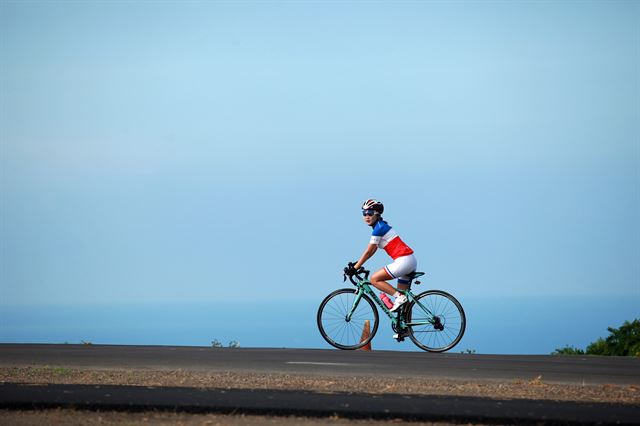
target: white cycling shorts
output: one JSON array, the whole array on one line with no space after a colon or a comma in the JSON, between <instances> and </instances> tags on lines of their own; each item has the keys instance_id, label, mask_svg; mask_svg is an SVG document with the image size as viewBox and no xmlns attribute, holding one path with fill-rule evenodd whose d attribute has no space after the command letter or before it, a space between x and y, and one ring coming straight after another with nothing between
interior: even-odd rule
<instances>
[{"instance_id":1,"label":"white cycling shorts","mask_svg":"<svg viewBox=\"0 0 640 426\"><path fill-rule=\"evenodd\" d=\"M410 255L404 256L396 258L393 263L386 266L385 265L385 269L393 278L397 278L399 283L407 284L410 280L406 275L415 271L417 267L417 260L413 254Z\"/></svg>"}]
</instances>

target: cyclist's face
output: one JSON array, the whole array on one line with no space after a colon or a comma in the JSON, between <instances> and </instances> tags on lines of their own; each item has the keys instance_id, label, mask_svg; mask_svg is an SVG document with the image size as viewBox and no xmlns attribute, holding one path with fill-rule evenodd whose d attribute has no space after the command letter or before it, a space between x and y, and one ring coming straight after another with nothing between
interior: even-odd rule
<instances>
[{"instance_id":1,"label":"cyclist's face","mask_svg":"<svg viewBox=\"0 0 640 426\"><path fill-rule=\"evenodd\" d=\"M367 225L371 226L372 225L378 220L379 216L378 214L373 214L375 215L365 215L364 214L363 219Z\"/></svg>"}]
</instances>

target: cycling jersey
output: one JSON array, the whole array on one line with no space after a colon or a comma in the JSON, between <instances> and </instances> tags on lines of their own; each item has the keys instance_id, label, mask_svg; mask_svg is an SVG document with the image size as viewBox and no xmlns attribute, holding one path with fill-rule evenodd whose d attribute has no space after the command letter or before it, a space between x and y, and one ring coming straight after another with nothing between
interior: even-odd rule
<instances>
[{"instance_id":1,"label":"cycling jersey","mask_svg":"<svg viewBox=\"0 0 640 426\"><path fill-rule=\"evenodd\" d=\"M406 256L414 253L412 249L403 242L398 235L387 222L380 219L372 226L373 229L370 244L374 244L383 249L395 260L399 257Z\"/></svg>"}]
</instances>

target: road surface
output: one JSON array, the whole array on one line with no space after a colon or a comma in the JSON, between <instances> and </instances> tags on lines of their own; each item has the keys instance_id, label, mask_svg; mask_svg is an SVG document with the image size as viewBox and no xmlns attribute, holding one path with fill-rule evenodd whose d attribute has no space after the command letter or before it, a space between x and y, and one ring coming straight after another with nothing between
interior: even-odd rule
<instances>
[{"instance_id":1,"label":"road surface","mask_svg":"<svg viewBox=\"0 0 640 426\"><path fill-rule=\"evenodd\" d=\"M458 354L434 354L413 352L313 350L303 349L243 349L194 347L0 344L0 367L21 367L38 366L95 369L138 369L222 372L280 373L313 376L377 377L386 375L430 379L450 379L503 381L530 380L542 375L546 383L587 384L640 385L640 359L611 357L524 356ZM0 383L0 408L14 409L68 407L98 410L166 410L170 411L325 416L338 415L349 418L392 419L510 424L640 424L640 406L627 404L568 402L515 399L493 399L470 397L385 394L329 393L283 390L212 389L177 387L81 385L28 385L12 383Z\"/></svg>"},{"instance_id":2,"label":"road surface","mask_svg":"<svg viewBox=\"0 0 640 426\"><path fill-rule=\"evenodd\" d=\"M628 357L481 355L471 354L433 354L421 352L320 350L314 349L273 349L149 346L65 345L40 345L0 344L0 366L20 366L41 365L86 368L122 368L177 369L213 372L231 371L236 372L273 373L320 375L419 377L439 379L488 380L531 380L541 375L545 383L588 384L640 385L640 358Z\"/></svg>"}]
</instances>

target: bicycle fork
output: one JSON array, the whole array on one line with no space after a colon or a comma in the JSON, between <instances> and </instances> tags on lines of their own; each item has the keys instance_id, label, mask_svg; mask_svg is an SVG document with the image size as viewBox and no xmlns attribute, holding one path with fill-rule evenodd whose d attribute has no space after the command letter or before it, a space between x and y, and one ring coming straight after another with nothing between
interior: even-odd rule
<instances>
[{"instance_id":1,"label":"bicycle fork","mask_svg":"<svg viewBox=\"0 0 640 426\"><path fill-rule=\"evenodd\" d=\"M363 296L363 291L364 290L360 289L356 291L356 296L352 305L350 309L347 313L345 317L345 322L350 322L352 316L359 303Z\"/></svg>"}]
</instances>

